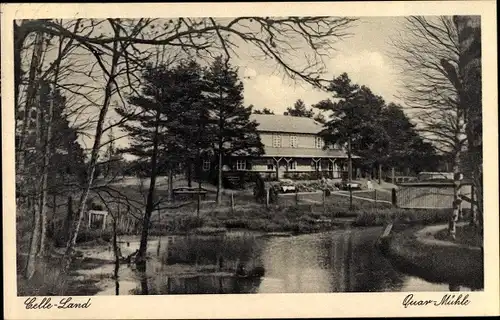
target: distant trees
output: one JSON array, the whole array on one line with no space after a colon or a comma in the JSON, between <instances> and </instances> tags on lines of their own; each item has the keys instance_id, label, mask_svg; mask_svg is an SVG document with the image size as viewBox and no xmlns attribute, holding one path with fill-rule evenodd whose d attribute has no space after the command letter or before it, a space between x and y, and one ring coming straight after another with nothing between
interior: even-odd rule
<instances>
[{"instance_id":1,"label":"distant trees","mask_svg":"<svg viewBox=\"0 0 500 320\"><path fill-rule=\"evenodd\" d=\"M314 116L314 112L312 109L308 109L305 104L301 99L299 99L294 103L293 107L288 107L284 114L285 115L300 117L304 117L311 118Z\"/></svg>"},{"instance_id":2,"label":"distant trees","mask_svg":"<svg viewBox=\"0 0 500 320\"><path fill-rule=\"evenodd\" d=\"M256 109L255 110L253 105L248 106L252 108L252 113L255 114L263 114L274 115L275 113L271 110L267 108L263 108L262 110Z\"/></svg>"}]
</instances>

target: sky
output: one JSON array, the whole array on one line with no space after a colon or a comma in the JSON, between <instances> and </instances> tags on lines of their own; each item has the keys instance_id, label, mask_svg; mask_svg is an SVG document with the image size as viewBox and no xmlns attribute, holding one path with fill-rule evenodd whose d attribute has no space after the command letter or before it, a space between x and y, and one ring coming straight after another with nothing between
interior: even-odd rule
<instances>
[{"instance_id":1,"label":"sky","mask_svg":"<svg viewBox=\"0 0 500 320\"><path fill-rule=\"evenodd\" d=\"M350 29L353 35L334 45L337 50L336 54L325 60L328 70L327 80L346 71L353 82L370 87L375 94L380 95L388 102L401 102L394 96L398 93L399 71L392 62L389 52L389 45L390 39L399 35L404 18L398 17L378 17L376 18L363 18L358 21L356 26ZM259 109L268 108L277 113L282 113L298 99L302 99L308 106L329 97L329 94L315 90L309 85L302 83L294 83L288 79L284 79L282 75L273 74L272 70L258 62L248 61L239 61L240 73L243 77L245 104L252 104Z\"/></svg>"},{"instance_id":2,"label":"sky","mask_svg":"<svg viewBox=\"0 0 500 320\"><path fill-rule=\"evenodd\" d=\"M362 17L347 30L352 35L337 42L333 45L336 51L324 60L326 67L326 73L322 78L331 79L346 71L352 81L360 85L366 85L376 94L381 96L388 102L402 102L395 98L398 89L399 76L397 67L393 65L389 51L391 38L399 37L405 17ZM308 107L331 96L327 93L319 91L303 81L293 81L282 74L276 72L276 65L271 61L261 61L252 57L252 48L242 42L237 50L238 56L232 56L231 64L239 68L240 77L244 85L244 105L253 105L259 109L267 108L272 110L277 114L281 114L289 107L293 106L296 100L302 99ZM83 83L87 86L95 88L93 92L88 94L86 98L92 98L98 106L102 100L103 87L102 78L98 71L95 78L81 75L88 72L83 69L90 69L95 63L89 64L88 60L89 52L79 57L72 57L70 62L79 64L75 69L84 68L69 78L70 83ZM97 118L99 108L91 107L84 113L79 115L78 121ZM89 130L87 135L80 135L80 141L83 147L88 150L93 144L93 131ZM116 142L117 147L123 147L128 145L128 138L123 138ZM117 116L112 110L108 116L108 121L114 122ZM123 134L116 129L114 135L119 138ZM75 104L90 103L79 99ZM298 52L294 57L299 56L305 52ZM115 96L113 100L120 103L119 99ZM93 74L99 69L92 68ZM47 55L55 55L55 50ZM301 60L293 60L301 64Z\"/></svg>"}]
</instances>

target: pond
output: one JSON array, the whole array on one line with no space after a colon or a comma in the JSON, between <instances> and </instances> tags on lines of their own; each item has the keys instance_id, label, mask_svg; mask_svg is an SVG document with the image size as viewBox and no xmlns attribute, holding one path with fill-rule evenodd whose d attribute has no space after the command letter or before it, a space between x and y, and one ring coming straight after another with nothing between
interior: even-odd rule
<instances>
[{"instance_id":1,"label":"pond","mask_svg":"<svg viewBox=\"0 0 500 320\"><path fill-rule=\"evenodd\" d=\"M231 232L217 236L188 236L166 237L150 242L150 252L157 257L149 261L145 271L130 271L130 267L122 266L120 273L120 294L223 294L246 293L317 293L340 292L450 291L448 284L437 284L397 271L375 246L375 242L383 229L375 228L357 228L321 233L293 236L265 236L261 234L248 232ZM115 289L111 287L100 294L115 295ZM462 287L453 290L469 290Z\"/></svg>"}]
</instances>

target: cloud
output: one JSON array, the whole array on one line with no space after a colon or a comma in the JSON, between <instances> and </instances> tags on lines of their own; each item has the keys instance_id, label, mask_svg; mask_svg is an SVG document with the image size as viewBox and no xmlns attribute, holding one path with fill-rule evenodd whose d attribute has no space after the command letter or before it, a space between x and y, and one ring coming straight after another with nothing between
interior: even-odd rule
<instances>
[{"instance_id":1,"label":"cloud","mask_svg":"<svg viewBox=\"0 0 500 320\"><path fill-rule=\"evenodd\" d=\"M368 86L375 94L380 95L388 102L396 100L394 96L397 90L397 80L396 71L391 65L388 57L379 52L375 51L364 50L350 55L342 53L338 54L334 59L330 60L329 65L329 69L335 77L344 72L348 74L352 81L359 84Z\"/></svg>"},{"instance_id":2,"label":"cloud","mask_svg":"<svg viewBox=\"0 0 500 320\"><path fill-rule=\"evenodd\" d=\"M271 73L264 68L260 70L258 65L254 65L253 68L246 68L243 73L245 77L243 80L245 88L244 96L246 105L251 104L260 109L268 108L278 113L283 113L287 107L292 106L297 99L301 99L309 106L330 97L329 93L319 91L304 83L294 82L290 80ZM339 53L326 63L329 71L326 77L329 78L335 77L344 72L348 73L353 82L368 86L375 94L380 95L388 102L397 100L393 97L397 92L395 71L389 62L389 58L381 53L376 51L363 50L353 54Z\"/></svg>"},{"instance_id":3,"label":"cloud","mask_svg":"<svg viewBox=\"0 0 500 320\"><path fill-rule=\"evenodd\" d=\"M257 109L268 108L281 115L286 109L294 104L296 100L301 99L308 105L316 103L328 97L328 93L318 91L307 84L295 82L277 75L263 72L254 77L243 80L244 84L244 94L246 105L253 104Z\"/></svg>"}]
</instances>

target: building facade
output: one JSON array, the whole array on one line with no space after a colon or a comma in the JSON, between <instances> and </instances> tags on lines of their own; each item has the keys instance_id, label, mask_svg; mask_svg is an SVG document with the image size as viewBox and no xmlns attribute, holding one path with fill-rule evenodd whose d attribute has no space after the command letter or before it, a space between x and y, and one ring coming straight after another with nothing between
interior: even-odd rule
<instances>
[{"instance_id":1,"label":"building facade","mask_svg":"<svg viewBox=\"0 0 500 320\"><path fill-rule=\"evenodd\" d=\"M225 160L223 170L227 174L231 173L252 172L257 173L270 180L287 178L292 179L317 179L322 177L331 178L341 178L342 172L347 169L347 153L340 146L324 149L325 144L323 140L318 134L323 128L322 124L310 118L280 115L252 114L250 118L260 124L257 128L264 147L264 154L258 157L240 156L233 156ZM203 171L208 171L212 169L214 163L206 159L203 164Z\"/></svg>"}]
</instances>

